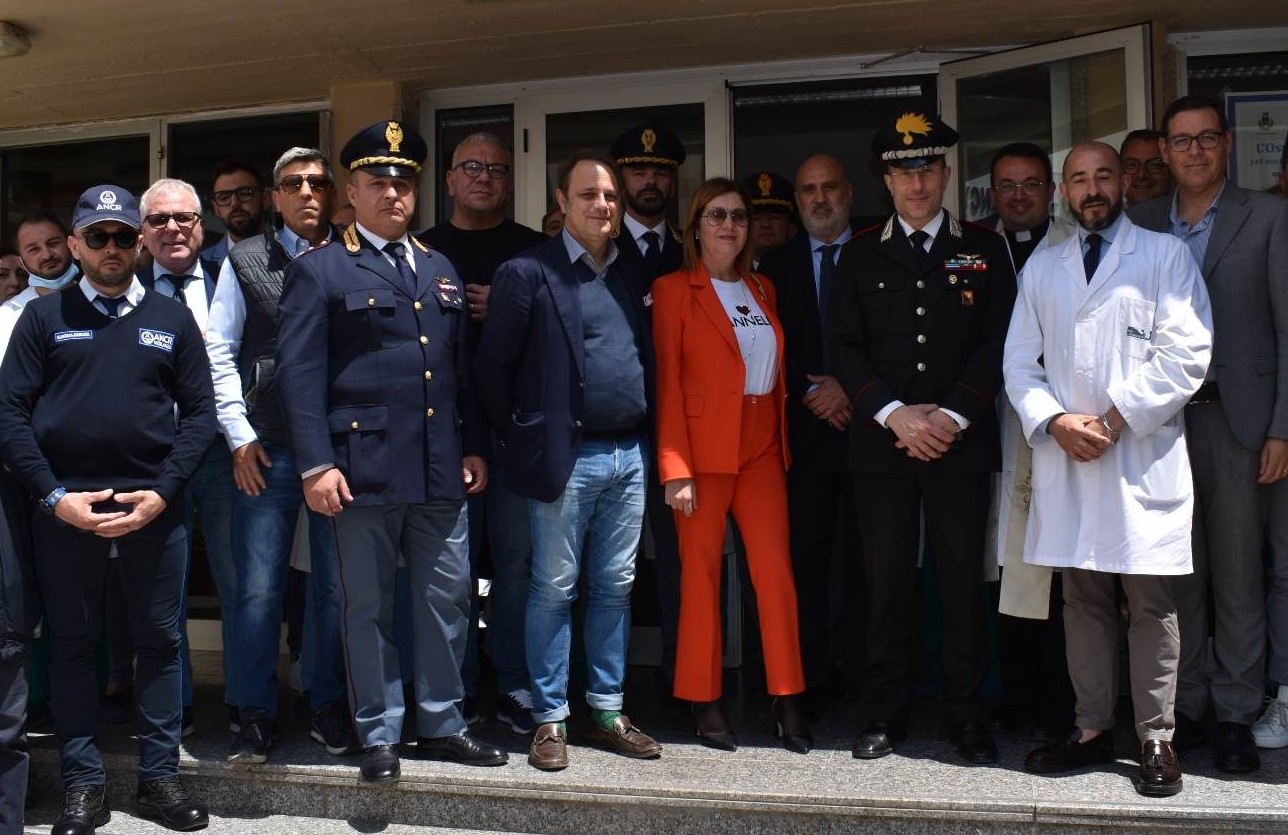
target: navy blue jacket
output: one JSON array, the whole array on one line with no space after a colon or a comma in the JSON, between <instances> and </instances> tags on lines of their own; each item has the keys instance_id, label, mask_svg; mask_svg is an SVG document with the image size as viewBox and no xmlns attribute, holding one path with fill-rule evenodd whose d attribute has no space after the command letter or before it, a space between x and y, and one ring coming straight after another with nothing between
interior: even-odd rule
<instances>
[{"instance_id":1,"label":"navy blue jacket","mask_svg":"<svg viewBox=\"0 0 1288 835\"><path fill-rule=\"evenodd\" d=\"M564 491L581 442L584 411L584 342L578 286L580 271L591 271L584 263L571 262L561 234L501 265L493 280L487 320L474 364L479 398L490 422L503 436L505 485L515 492L538 501L555 501ZM652 416L655 379L649 290L637 264L620 256L611 267L625 282L630 298L638 306L633 320L641 330L636 334L645 375L646 397Z\"/></svg>"},{"instance_id":2,"label":"navy blue jacket","mask_svg":"<svg viewBox=\"0 0 1288 835\"><path fill-rule=\"evenodd\" d=\"M297 468L301 474L328 463L341 468L357 505L403 504L463 498L462 456L481 454L486 436L467 388L466 321L463 285L447 257L413 243L417 282L414 295L407 292L396 268L351 225L342 238L295 258L287 268L279 312L276 382L290 434Z\"/></svg>"}]
</instances>

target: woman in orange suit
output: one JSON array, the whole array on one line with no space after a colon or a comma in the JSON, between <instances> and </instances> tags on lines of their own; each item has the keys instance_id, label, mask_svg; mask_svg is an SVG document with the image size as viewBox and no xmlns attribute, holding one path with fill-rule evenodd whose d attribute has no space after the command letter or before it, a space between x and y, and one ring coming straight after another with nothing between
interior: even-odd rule
<instances>
[{"instance_id":1,"label":"woman in orange suit","mask_svg":"<svg viewBox=\"0 0 1288 835\"><path fill-rule=\"evenodd\" d=\"M683 245L684 270L659 278L653 285L653 323L658 376L658 453L665 498L675 515L681 563L680 617L674 695L691 702L699 740L710 747L736 751L735 739L721 709L721 635L719 595L727 514L731 511L741 533L758 604L768 686L783 746L807 754L812 744L799 694L804 690L798 631L797 604L790 560L785 475L788 459L784 421L783 333L777 318L772 284L750 271L749 200L736 181L716 177L699 186L688 209Z\"/></svg>"}]
</instances>

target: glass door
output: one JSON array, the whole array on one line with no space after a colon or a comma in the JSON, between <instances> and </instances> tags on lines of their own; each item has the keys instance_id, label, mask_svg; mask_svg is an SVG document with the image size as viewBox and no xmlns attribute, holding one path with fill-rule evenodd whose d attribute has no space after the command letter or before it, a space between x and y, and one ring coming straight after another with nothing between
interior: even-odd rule
<instances>
[{"instance_id":1,"label":"glass door","mask_svg":"<svg viewBox=\"0 0 1288 835\"><path fill-rule=\"evenodd\" d=\"M944 64L938 75L942 117L961 134L946 204L966 219L977 220L993 214L989 195L991 155L1001 146L1018 141L1030 141L1050 153L1057 180L1065 156L1074 145L1089 140L1101 140L1117 148L1128 131L1149 126L1151 119L1150 92L1149 25L1140 25ZM1058 199L1053 214L1064 211Z\"/></svg>"}]
</instances>

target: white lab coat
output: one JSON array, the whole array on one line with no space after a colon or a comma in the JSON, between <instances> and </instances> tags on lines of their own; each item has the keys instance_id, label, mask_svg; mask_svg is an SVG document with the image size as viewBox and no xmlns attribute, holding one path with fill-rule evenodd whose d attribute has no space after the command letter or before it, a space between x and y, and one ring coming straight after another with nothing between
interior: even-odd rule
<instances>
[{"instance_id":1,"label":"white lab coat","mask_svg":"<svg viewBox=\"0 0 1288 835\"><path fill-rule=\"evenodd\" d=\"M1030 257L1010 326L1003 363L1006 391L1032 448L1033 498L1025 536L1024 561L1030 564L1132 574L1177 575L1192 572L1191 533L1194 495L1184 432L1183 406L1202 383L1211 357L1211 309L1201 274L1185 246L1177 238L1136 228L1125 215L1090 284L1085 281L1078 236ZM1044 430L1049 419L1062 412L1100 415L1115 405L1128 423L1119 442L1094 462L1075 463Z\"/></svg>"}]
</instances>

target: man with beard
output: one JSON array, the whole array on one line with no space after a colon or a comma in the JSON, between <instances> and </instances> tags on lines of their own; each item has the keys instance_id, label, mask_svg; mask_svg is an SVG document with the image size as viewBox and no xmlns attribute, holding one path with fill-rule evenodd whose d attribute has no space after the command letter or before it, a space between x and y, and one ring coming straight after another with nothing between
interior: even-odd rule
<instances>
[{"instance_id":1,"label":"man with beard","mask_svg":"<svg viewBox=\"0 0 1288 835\"><path fill-rule=\"evenodd\" d=\"M942 621L942 703L956 751L968 764L994 763L998 754L980 700L986 649L982 587L991 475L1001 464L995 401L1001 382L1001 353L1015 292L1014 276L1001 239L985 227L964 224L941 207L949 176L944 154L957 142L957 132L933 116L906 112L877 132L872 148L885 164L885 182L897 211L884 224L855 237L844 248L828 306L828 352L832 371L853 405L848 461L853 476L856 514L867 595L864 693L853 757L871 759L889 755L904 735L911 694L918 558L923 552L933 561Z\"/></svg>"},{"instance_id":2,"label":"man with beard","mask_svg":"<svg viewBox=\"0 0 1288 835\"><path fill-rule=\"evenodd\" d=\"M1181 755L1203 744L1209 707L1215 715L1213 758L1219 770L1236 773L1257 769L1260 759L1256 747L1288 746L1288 604L1288 379L1288 204L1278 198L1233 186L1225 177L1233 140L1219 102L1191 95L1173 102L1164 114L1162 152L1173 175L1174 195L1131 208L1131 219L1147 229L1169 233L1183 242L1213 298L1214 359L1203 385L1184 412L1196 494L1194 572L1172 582L1181 630L1179 688L1176 699L1176 746ZM1260 722L1268 626L1271 658L1270 678L1282 687ZM1273 560L1270 589L1265 588L1263 560L1268 548ZM1208 635L1212 633L1215 667L1209 672Z\"/></svg>"},{"instance_id":3,"label":"man with beard","mask_svg":"<svg viewBox=\"0 0 1288 835\"><path fill-rule=\"evenodd\" d=\"M834 622L832 583L838 517L845 520L844 531L854 533L851 480L845 468L847 430L853 417L853 408L832 372L825 345L823 325L841 248L851 239L850 218L854 192L839 159L817 154L802 162L795 175L794 198L805 232L765 257L760 270L776 284L779 318L784 331L787 395L786 418L792 461L787 478L792 561L798 599L799 623L807 694L817 708L841 694L844 681L832 662L832 627ZM848 592L839 599L851 600Z\"/></svg>"},{"instance_id":4,"label":"man with beard","mask_svg":"<svg viewBox=\"0 0 1288 835\"><path fill-rule=\"evenodd\" d=\"M51 213L42 213L27 217L19 223L16 234L17 249L28 274L28 288L0 305L0 358L3 353L13 329L22 311L30 301L64 288L80 275L67 244L67 229L61 220Z\"/></svg>"},{"instance_id":5,"label":"man with beard","mask_svg":"<svg viewBox=\"0 0 1288 835\"><path fill-rule=\"evenodd\" d=\"M279 692L277 676L281 618L292 546L303 497L274 380L278 308L285 271L294 259L336 236L328 220L335 190L329 162L321 150L296 147L285 152L274 165L272 202L281 223L270 223L262 234L235 244L221 267L205 336L215 387L218 417L233 458L233 478L238 489L232 500L231 537L236 568L236 594L221 608L224 620L233 619L237 651L233 658L228 700L239 709L237 734L227 755L230 762L263 763L272 744ZM333 530L324 515L308 514L310 570L306 575L309 614L302 652L310 678L307 686L313 718L309 735L336 756L357 751L346 699L339 615L340 604Z\"/></svg>"},{"instance_id":6,"label":"man with beard","mask_svg":"<svg viewBox=\"0 0 1288 835\"><path fill-rule=\"evenodd\" d=\"M742 180L743 187L751 197L752 269L759 271L760 265L769 253L782 247L795 235L797 229L793 216L795 207L793 184L772 171L760 171Z\"/></svg>"},{"instance_id":7,"label":"man with beard","mask_svg":"<svg viewBox=\"0 0 1288 835\"><path fill-rule=\"evenodd\" d=\"M1115 761L1112 737L1118 694L1119 584L1126 598L1131 620L1127 635L1132 700L1140 743L1137 791L1147 797L1171 796L1182 790L1182 774L1172 744L1180 642L1171 579L1191 572L1191 523L1195 502L1186 447L1184 406L1202 382L1212 354L1211 307L1199 269L1179 240L1138 227L1122 214L1122 195L1129 181L1113 148L1099 141L1077 145L1065 159L1061 190L1079 224L1078 234L1058 246L1038 251L1028 263L1006 342L1004 372L1007 392L1033 451L1033 497L1024 546L1024 562L1062 569L1069 672L1076 695L1076 727L1067 738L1030 752L1024 768L1035 773L1055 773Z\"/></svg>"},{"instance_id":8,"label":"man with beard","mask_svg":"<svg viewBox=\"0 0 1288 835\"><path fill-rule=\"evenodd\" d=\"M207 826L206 806L190 798L179 782L181 600L185 592L187 537L183 522L182 488L216 434L209 366L199 331L189 310L143 285L133 274L141 221L134 197L118 186L104 185L87 190L77 202L70 245L85 271L77 287L32 302L19 322L0 371L0 448L6 465L37 500L41 512L33 518L34 562L51 635L53 708L65 794L63 812L51 830L58 835L88 835L111 818L104 792L106 775L97 743L99 708L95 659L110 564L123 573L129 627L137 653L137 706L139 750L137 813L182 831Z\"/></svg>"},{"instance_id":9,"label":"man with beard","mask_svg":"<svg viewBox=\"0 0 1288 835\"><path fill-rule=\"evenodd\" d=\"M201 252L201 258L220 265L233 244L258 234L262 229L265 211L268 207L264 184L258 171L243 160L229 159L221 162L216 167L211 196L215 212L225 226L225 235L215 243Z\"/></svg>"},{"instance_id":10,"label":"man with beard","mask_svg":"<svg viewBox=\"0 0 1288 835\"><path fill-rule=\"evenodd\" d=\"M472 355L485 325L493 275L501 264L521 252L546 241L546 236L506 218L506 207L513 193L514 181L511 154L500 138L491 133L477 133L463 139L455 148L445 182L454 205L451 218L419 235L418 239L449 257L464 281L470 320L467 326L467 341ZM492 487L485 494L469 497L471 578L478 579L481 546L487 535L494 574L490 596L489 636L497 677L497 717L517 733L532 734L531 701L525 657L524 626L531 553L526 499L510 491L501 479L499 442L492 442L490 459ZM469 637L462 675L465 688L467 721L477 721L476 698L480 668L478 640L478 595L474 593Z\"/></svg>"},{"instance_id":11,"label":"man with beard","mask_svg":"<svg viewBox=\"0 0 1288 835\"><path fill-rule=\"evenodd\" d=\"M1169 193L1172 183L1172 176L1166 162L1161 155L1160 142L1164 137L1161 131L1149 129L1139 129L1129 132L1122 142L1120 150L1124 171L1130 178L1130 184L1124 195L1124 203L1128 206L1135 206Z\"/></svg>"}]
</instances>

